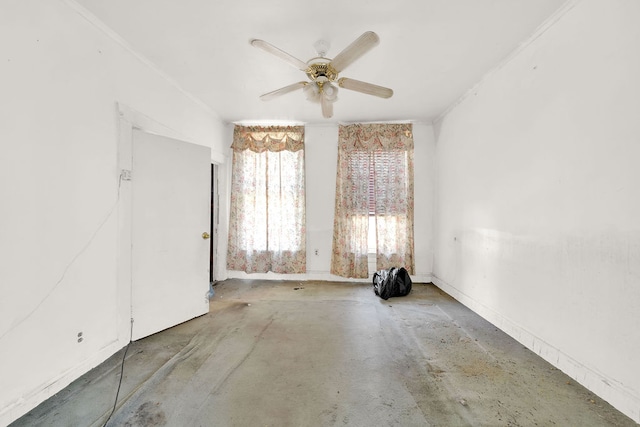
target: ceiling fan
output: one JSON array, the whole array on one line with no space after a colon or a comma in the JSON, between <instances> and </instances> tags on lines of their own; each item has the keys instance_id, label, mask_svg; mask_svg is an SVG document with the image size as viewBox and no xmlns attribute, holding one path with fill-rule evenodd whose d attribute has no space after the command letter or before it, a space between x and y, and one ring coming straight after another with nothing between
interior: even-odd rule
<instances>
[{"instance_id":1,"label":"ceiling fan","mask_svg":"<svg viewBox=\"0 0 640 427\"><path fill-rule=\"evenodd\" d=\"M305 73L310 81L300 81L265 94L259 96L262 100L266 101L302 88L308 100L321 104L322 113L325 118L330 118L333 114L333 104L337 99L338 87L384 98L390 98L393 94L393 90L388 88L357 80L344 77L338 78L339 73L379 43L379 38L376 33L369 31L364 33L332 59L325 57L329 46L326 41L320 40L313 46L317 49L318 56L304 62L296 58L274 46L262 40L256 39L251 40L251 45L276 56Z\"/></svg>"}]
</instances>

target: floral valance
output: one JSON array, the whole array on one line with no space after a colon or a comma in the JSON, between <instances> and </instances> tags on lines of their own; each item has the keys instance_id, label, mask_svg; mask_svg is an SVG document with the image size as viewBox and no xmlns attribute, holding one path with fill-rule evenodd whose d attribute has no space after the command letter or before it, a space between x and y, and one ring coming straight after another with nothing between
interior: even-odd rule
<instances>
[{"instance_id":1,"label":"floral valance","mask_svg":"<svg viewBox=\"0 0 640 427\"><path fill-rule=\"evenodd\" d=\"M363 124L339 125L339 143L342 149L347 151L356 150L365 150L367 151L380 149L385 150L405 150L413 148L412 123L405 123L401 124Z\"/></svg>"},{"instance_id":2,"label":"floral valance","mask_svg":"<svg viewBox=\"0 0 640 427\"><path fill-rule=\"evenodd\" d=\"M276 152L283 151L288 151L295 152L304 149L304 126L242 126L236 125L234 128L233 142L231 148L235 151L239 151L250 150L258 153L266 151Z\"/></svg>"}]
</instances>

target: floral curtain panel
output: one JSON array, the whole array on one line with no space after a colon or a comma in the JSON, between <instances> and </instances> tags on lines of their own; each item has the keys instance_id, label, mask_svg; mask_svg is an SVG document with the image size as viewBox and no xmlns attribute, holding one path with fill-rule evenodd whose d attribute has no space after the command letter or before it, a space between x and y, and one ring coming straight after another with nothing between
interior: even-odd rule
<instances>
[{"instance_id":1,"label":"floral curtain panel","mask_svg":"<svg viewBox=\"0 0 640 427\"><path fill-rule=\"evenodd\" d=\"M370 223L375 224L376 248L376 270L404 266L410 274L414 274L414 257L413 214L414 199L413 182L413 137L411 124L356 124L339 127L338 165L331 273L345 277L368 278L368 231Z\"/></svg>"},{"instance_id":2,"label":"floral curtain panel","mask_svg":"<svg viewBox=\"0 0 640 427\"><path fill-rule=\"evenodd\" d=\"M234 127L229 241L227 259L227 268L251 273L271 271L277 273L304 273L306 269L304 149L304 126L278 127L238 126Z\"/></svg>"}]
</instances>

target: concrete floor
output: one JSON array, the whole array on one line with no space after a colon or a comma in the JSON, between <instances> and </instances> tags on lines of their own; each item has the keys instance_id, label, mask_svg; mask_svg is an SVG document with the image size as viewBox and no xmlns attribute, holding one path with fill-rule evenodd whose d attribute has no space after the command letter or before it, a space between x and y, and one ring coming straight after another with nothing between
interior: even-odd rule
<instances>
[{"instance_id":1,"label":"concrete floor","mask_svg":"<svg viewBox=\"0 0 640 427\"><path fill-rule=\"evenodd\" d=\"M633 426L637 424L432 285L415 284L410 296L383 301L374 295L371 284L228 280L217 285L209 314L131 344L127 354L118 407L108 426L445 426ZM123 352L120 352L14 423L15 426L102 426L113 407Z\"/></svg>"}]
</instances>

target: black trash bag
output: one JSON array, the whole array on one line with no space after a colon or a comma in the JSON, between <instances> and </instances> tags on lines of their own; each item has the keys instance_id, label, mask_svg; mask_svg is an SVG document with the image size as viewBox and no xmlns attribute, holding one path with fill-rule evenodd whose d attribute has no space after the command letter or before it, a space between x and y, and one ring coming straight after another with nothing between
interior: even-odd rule
<instances>
[{"instance_id":1,"label":"black trash bag","mask_svg":"<svg viewBox=\"0 0 640 427\"><path fill-rule=\"evenodd\" d=\"M380 270L374 273L373 278L373 285L375 294L385 300L391 297L401 296L405 296L410 293L412 286L412 281L406 269L403 267L398 268L393 267L388 270Z\"/></svg>"}]
</instances>

